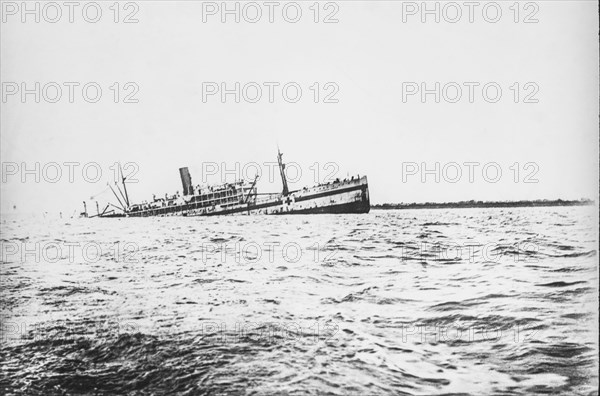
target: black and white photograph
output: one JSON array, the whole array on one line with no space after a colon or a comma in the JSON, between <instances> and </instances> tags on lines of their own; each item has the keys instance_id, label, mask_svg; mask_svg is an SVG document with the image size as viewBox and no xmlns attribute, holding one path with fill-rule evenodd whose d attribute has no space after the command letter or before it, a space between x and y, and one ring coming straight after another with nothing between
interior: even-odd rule
<instances>
[{"instance_id":1,"label":"black and white photograph","mask_svg":"<svg viewBox=\"0 0 600 396\"><path fill-rule=\"evenodd\" d=\"M591 0L404 1L400 0L217 0L98 0L92 1L0 0L0 395L412 395L555 395L598 396L599 374L599 1Z\"/></svg>"}]
</instances>

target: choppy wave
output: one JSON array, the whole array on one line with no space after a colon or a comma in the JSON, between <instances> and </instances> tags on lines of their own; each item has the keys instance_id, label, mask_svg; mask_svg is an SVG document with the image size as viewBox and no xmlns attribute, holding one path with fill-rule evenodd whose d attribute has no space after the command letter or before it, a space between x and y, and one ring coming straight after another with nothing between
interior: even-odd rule
<instances>
[{"instance_id":1,"label":"choppy wave","mask_svg":"<svg viewBox=\"0 0 600 396\"><path fill-rule=\"evenodd\" d=\"M420 395L597 394L597 250L593 209L585 207L545 208L373 211L369 215L193 218L54 220L4 219L0 281L2 328L0 387L1 394L237 394Z\"/></svg>"}]
</instances>

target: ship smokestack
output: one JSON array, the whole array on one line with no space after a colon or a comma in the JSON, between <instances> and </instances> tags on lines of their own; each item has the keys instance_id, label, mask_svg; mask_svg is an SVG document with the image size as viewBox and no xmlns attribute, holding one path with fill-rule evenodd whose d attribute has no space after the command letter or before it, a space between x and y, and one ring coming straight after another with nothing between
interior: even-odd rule
<instances>
[{"instance_id":1,"label":"ship smokestack","mask_svg":"<svg viewBox=\"0 0 600 396\"><path fill-rule=\"evenodd\" d=\"M179 169L181 179L183 188L183 195L191 195L193 194L193 190L191 176L187 167L184 167Z\"/></svg>"}]
</instances>

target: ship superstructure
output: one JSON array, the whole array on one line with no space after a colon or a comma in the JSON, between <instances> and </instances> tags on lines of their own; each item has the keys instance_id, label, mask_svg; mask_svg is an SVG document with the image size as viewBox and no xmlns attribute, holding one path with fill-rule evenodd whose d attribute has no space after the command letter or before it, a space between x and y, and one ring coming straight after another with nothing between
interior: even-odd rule
<instances>
[{"instance_id":1,"label":"ship superstructure","mask_svg":"<svg viewBox=\"0 0 600 396\"><path fill-rule=\"evenodd\" d=\"M91 217L136 217L159 216L205 216L243 214L249 215L266 214L304 214L327 213L369 213L370 203L367 178L358 176L312 186L290 192L285 173L285 165L282 159L282 154L278 152L278 161L283 187L281 193L259 194L256 187L258 177L251 182L245 180L206 187L193 186L191 176L187 167L179 168L183 191L183 195L176 194L171 196L154 197L152 201L135 204L130 204L126 186L126 178L121 175L123 191L117 186L119 194L111 187L113 193L120 203L121 207L109 203L103 212ZM107 211L109 205L118 210Z\"/></svg>"}]
</instances>

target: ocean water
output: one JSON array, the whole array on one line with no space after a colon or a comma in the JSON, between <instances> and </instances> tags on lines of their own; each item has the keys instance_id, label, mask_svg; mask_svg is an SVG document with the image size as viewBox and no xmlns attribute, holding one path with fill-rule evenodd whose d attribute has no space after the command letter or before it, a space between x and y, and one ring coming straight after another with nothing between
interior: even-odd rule
<instances>
[{"instance_id":1,"label":"ocean water","mask_svg":"<svg viewBox=\"0 0 600 396\"><path fill-rule=\"evenodd\" d=\"M487 395L531 394L598 395L597 306L598 281L595 207L561 207L549 208L418 210L373 211L367 215L328 215L191 218L99 219L3 218L2 223L0 389L1 394L238 394L421 395L444 394Z\"/></svg>"}]
</instances>

